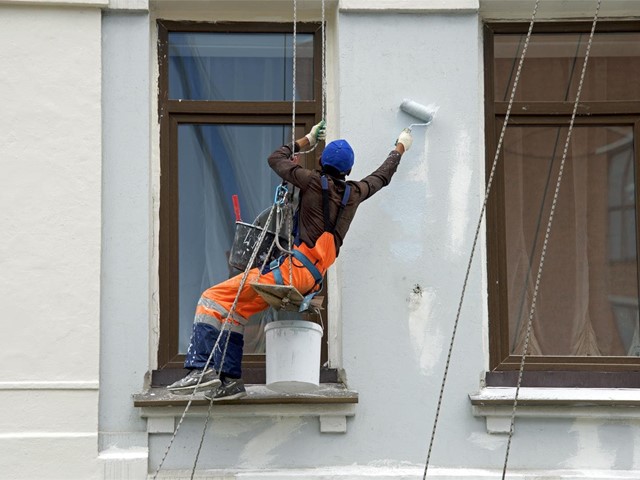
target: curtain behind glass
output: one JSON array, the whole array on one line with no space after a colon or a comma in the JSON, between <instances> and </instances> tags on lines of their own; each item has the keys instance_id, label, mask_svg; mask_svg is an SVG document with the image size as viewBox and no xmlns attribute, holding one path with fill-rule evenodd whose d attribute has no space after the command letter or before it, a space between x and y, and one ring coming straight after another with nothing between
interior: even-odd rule
<instances>
[{"instance_id":1,"label":"curtain behind glass","mask_svg":"<svg viewBox=\"0 0 640 480\"><path fill-rule=\"evenodd\" d=\"M638 355L638 284L637 277L635 179L633 164L633 139L631 127L576 126L574 130L548 245L533 324L530 353L534 355L613 356ZM513 126L508 128L505 140L505 201L507 282L509 314L510 352L521 354L543 242L561 157L561 151L567 131L564 127Z\"/></svg>"},{"instance_id":2,"label":"curtain behind glass","mask_svg":"<svg viewBox=\"0 0 640 480\"><path fill-rule=\"evenodd\" d=\"M235 230L235 216L233 212L232 195L238 194L244 222L251 223L260 212L272 205L275 188L281 181L268 166L267 159L270 153L289 139L291 127L280 125L212 125L181 124L178 129L179 197L179 349L181 354L187 351L196 304L204 290L236 273L228 264L228 256ZM247 343L246 354L262 348L261 318L253 319L259 326L248 326L245 339Z\"/></svg>"}]
</instances>

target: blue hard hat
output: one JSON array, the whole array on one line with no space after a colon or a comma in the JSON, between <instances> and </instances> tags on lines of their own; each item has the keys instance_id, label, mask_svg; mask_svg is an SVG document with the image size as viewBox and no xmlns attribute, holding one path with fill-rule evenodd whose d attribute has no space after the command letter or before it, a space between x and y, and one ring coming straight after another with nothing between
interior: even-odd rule
<instances>
[{"instance_id":1,"label":"blue hard hat","mask_svg":"<svg viewBox=\"0 0 640 480\"><path fill-rule=\"evenodd\" d=\"M321 157L322 165L327 165L335 168L342 174L349 174L354 164L354 153L351 147L347 141L343 139L339 139L333 141L326 145Z\"/></svg>"}]
</instances>

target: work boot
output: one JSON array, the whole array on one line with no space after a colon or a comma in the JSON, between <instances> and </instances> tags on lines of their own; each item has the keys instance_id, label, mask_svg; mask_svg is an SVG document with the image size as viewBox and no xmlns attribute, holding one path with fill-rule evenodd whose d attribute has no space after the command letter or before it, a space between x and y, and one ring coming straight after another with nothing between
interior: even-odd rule
<instances>
[{"instance_id":1,"label":"work boot","mask_svg":"<svg viewBox=\"0 0 640 480\"><path fill-rule=\"evenodd\" d=\"M205 393L205 399L216 401L238 399L247 395L242 379L227 378L223 380L221 385Z\"/></svg>"},{"instance_id":2,"label":"work boot","mask_svg":"<svg viewBox=\"0 0 640 480\"><path fill-rule=\"evenodd\" d=\"M204 373L201 369L193 369L183 378L166 387L168 391L174 394L190 394L195 391L199 392L208 390L220 386L221 382L216 371L212 368L208 368Z\"/></svg>"}]
</instances>

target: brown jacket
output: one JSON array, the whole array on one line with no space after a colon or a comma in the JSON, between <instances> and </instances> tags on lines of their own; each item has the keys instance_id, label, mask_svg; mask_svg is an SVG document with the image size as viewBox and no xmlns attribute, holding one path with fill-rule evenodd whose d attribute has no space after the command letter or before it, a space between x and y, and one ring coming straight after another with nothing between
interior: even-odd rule
<instances>
[{"instance_id":1,"label":"brown jacket","mask_svg":"<svg viewBox=\"0 0 640 480\"><path fill-rule=\"evenodd\" d=\"M299 222L300 238L308 247L313 248L318 238L325 231L322 200L321 173L315 170L306 169L291 161L291 146L285 145L271 154L268 160L270 167L283 179L299 188L301 192ZM359 181L346 181L351 187L350 197L335 229L334 235L337 255L360 203L373 195L389 183L399 164L401 157L400 153L393 149L381 166L372 173ZM344 185L327 175L329 181L330 205L329 209L331 221L335 220L344 192Z\"/></svg>"}]
</instances>

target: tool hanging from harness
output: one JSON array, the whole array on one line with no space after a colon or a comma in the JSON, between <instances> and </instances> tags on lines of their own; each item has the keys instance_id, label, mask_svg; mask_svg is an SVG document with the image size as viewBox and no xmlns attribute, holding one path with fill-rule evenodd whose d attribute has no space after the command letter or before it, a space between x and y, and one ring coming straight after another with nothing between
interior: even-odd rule
<instances>
[{"instance_id":1,"label":"tool hanging from harness","mask_svg":"<svg viewBox=\"0 0 640 480\"><path fill-rule=\"evenodd\" d=\"M323 278L323 274L313 261L299 249L301 242L299 238L299 226L296 220L295 245L296 245L291 254L293 258L297 260L310 272L314 279L315 283L313 287L305 297L300 307L300 311L306 310L314 296L322 289ZM321 177L321 183L323 194L324 233L330 234L332 243L335 229L347 203L349 198L351 189L349 185L345 183L345 190L334 222L330 221L329 200L329 189L327 176L323 174ZM290 255L284 254L277 259L270 263L263 273L273 272L276 284L280 285L284 285L284 281L280 268L282 264Z\"/></svg>"}]
</instances>

